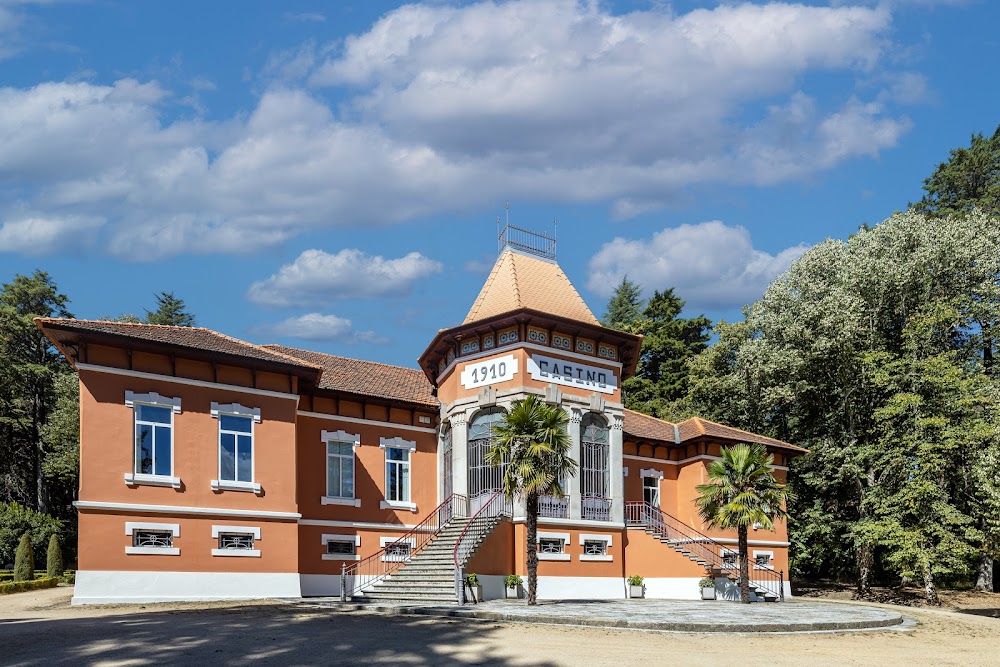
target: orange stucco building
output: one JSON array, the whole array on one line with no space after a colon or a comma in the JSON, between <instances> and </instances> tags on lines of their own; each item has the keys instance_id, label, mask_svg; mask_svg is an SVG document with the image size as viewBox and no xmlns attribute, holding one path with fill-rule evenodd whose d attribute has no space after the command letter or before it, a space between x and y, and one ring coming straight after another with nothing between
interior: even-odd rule
<instances>
[{"instance_id":1,"label":"orange stucco building","mask_svg":"<svg viewBox=\"0 0 1000 667\"><path fill-rule=\"evenodd\" d=\"M627 576L643 575L647 597L697 598L699 578L715 576L721 595L733 595L735 534L707 529L694 508L695 486L706 481L706 467L725 444L756 441L775 455L775 474L782 480L797 446L694 418L676 425L622 408L621 382L635 372L640 337L602 327L554 260L509 248L504 249L464 322L439 332L412 369L270 345L255 345L204 329L65 319L38 319L37 324L79 372L81 419L78 570L74 603L330 595L452 601L460 594L453 573L477 572L485 597L503 597L506 574L525 574L525 510L522 499L508 504L498 492L501 470L485 462L494 424L513 401L531 394L566 411L578 475L564 481L565 496L542 498L539 505L539 595L543 598L625 598ZM788 594L786 527L779 521L775 531L752 530L749 541L757 596L769 599Z\"/></svg>"}]
</instances>

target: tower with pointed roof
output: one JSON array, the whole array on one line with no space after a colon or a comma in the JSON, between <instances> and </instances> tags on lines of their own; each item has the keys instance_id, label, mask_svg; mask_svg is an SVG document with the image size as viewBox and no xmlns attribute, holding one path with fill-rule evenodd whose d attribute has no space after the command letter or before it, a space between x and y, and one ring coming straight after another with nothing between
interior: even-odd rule
<instances>
[{"instance_id":1,"label":"tower with pointed roof","mask_svg":"<svg viewBox=\"0 0 1000 667\"><path fill-rule=\"evenodd\" d=\"M500 488L500 473L483 461L492 441L491 427L516 400L532 395L568 411L573 458L581 465L577 477L568 481L568 497L542 500L543 511L552 518L621 522L623 507L622 460L623 412L621 382L635 371L641 337L603 327L555 260L554 253L534 252L525 244L506 243L462 324L440 331L420 358L420 365L435 388L441 404L442 445L440 449L443 498L453 492L469 496L472 511Z\"/></svg>"}]
</instances>

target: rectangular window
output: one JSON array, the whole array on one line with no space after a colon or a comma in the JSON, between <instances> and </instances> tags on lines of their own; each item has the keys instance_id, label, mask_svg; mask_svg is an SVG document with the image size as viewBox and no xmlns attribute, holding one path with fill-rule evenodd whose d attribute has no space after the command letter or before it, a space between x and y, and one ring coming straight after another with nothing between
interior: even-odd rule
<instances>
[{"instance_id":1,"label":"rectangular window","mask_svg":"<svg viewBox=\"0 0 1000 667\"><path fill-rule=\"evenodd\" d=\"M755 568L771 568L773 557L773 551L761 551L755 550L753 553L753 560Z\"/></svg>"},{"instance_id":2,"label":"rectangular window","mask_svg":"<svg viewBox=\"0 0 1000 667\"><path fill-rule=\"evenodd\" d=\"M152 475L168 477L172 475L172 412L171 408L136 403L134 407L135 425L135 455L134 470L136 474Z\"/></svg>"},{"instance_id":3,"label":"rectangular window","mask_svg":"<svg viewBox=\"0 0 1000 667\"><path fill-rule=\"evenodd\" d=\"M386 447L386 488L385 492L387 501L410 502L410 450L394 447Z\"/></svg>"},{"instance_id":4,"label":"rectangular window","mask_svg":"<svg viewBox=\"0 0 1000 667\"><path fill-rule=\"evenodd\" d=\"M659 508L660 504L659 495L659 483L660 481L658 477L644 476L643 478L643 500L647 503L655 508Z\"/></svg>"},{"instance_id":5,"label":"rectangular window","mask_svg":"<svg viewBox=\"0 0 1000 667\"><path fill-rule=\"evenodd\" d=\"M723 560L723 568L728 569L739 569L739 556L737 551L729 550L723 550L721 555Z\"/></svg>"},{"instance_id":6,"label":"rectangular window","mask_svg":"<svg viewBox=\"0 0 1000 667\"><path fill-rule=\"evenodd\" d=\"M539 552L546 554L559 554L563 553L564 547L564 543L561 539L543 538L539 540Z\"/></svg>"},{"instance_id":7,"label":"rectangular window","mask_svg":"<svg viewBox=\"0 0 1000 667\"><path fill-rule=\"evenodd\" d=\"M583 545L584 549L584 555L593 556L601 555L602 556L607 555L607 540L586 540Z\"/></svg>"},{"instance_id":8,"label":"rectangular window","mask_svg":"<svg viewBox=\"0 0 1000 667\"><path fill-rule=\"evenodd\" d=\"M253 417L219 414L219 481L253 483Z\"/></svg>"},{"instance_id":9,"label":"rectangular window","mask_svg":"<svg viewBox=\"0 0 1000 667\"><path fill-rule=\"evenodd\" d=\"M394 557L402 559L406 559L410 556L411 546L408 542L398 542L386 546L385 556L390 557Z\"/></svg>"},{"instance_id":10,"label":"rectangular window","mask_svg":"<svg viewBox=\"0 0 1000 667\"><path fill-rule=\"evenodd\" d=\"M218 542L220 550L253 550L255 541L253 533L223 533L219 535Z\"/></svg>"},{"instance_id":11,"label":"rectangular window","mask_svg":"<svg viewBox=\"0 0 1000 667\"><path fill-rule=\"evenodd\" d=\"M355 462L354 449L354 444L347 442L327 442L327 496L332 498L347 499L353 499L355 494L354 487Z\"/></svg>"},{"instance_id":12,"label":"rectangular window","mask_svg":"<svg viewBox=\"0 0 1000 667\"><path fill-rule=\"evenodd\" d=\"M173 547L173 533L169 531L139 530L133 530L133 547L148 548L158 548L169 549Z\"/></svg>"},{"instance_id":13,"label":"rectangular window","mask_svg":"<svg viewBox=\"0 0 1000 667\"><path fill-rule=\"evenodd\" d=\"M331 555L350 556L354 556L356 553L356 546L354 540L329 540L327 543L327 554Z\"/></svg>"}]
</instances>

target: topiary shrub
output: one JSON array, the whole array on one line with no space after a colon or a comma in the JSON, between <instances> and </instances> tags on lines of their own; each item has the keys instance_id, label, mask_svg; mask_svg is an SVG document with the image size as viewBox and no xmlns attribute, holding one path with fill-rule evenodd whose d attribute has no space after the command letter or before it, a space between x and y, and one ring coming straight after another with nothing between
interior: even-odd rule
<instances>
[{"instance_id":1,"label":"topiary shrub","mask_svg":"<svg viewBox=\"0 0 1000 667\"><path fill-rule=\"evenodd\" d=\"M63 576L64 572L64 567L61 547L57 536L54 534L50 537L47 554L47 576L51 578L59 578Z\"/></svg>"},{"instance_id":2,"label":"topiary shrub","mask_svg":"<svg viewBox=\"0 0 1000 667\"><path fill-rule=\"evenodd\" d=\"M31 542L29 534L26 532L22 536L15 555L14 582L29 581L34 581L34 556Z\"/></svg>"},{"instance_id":3,"label":"topiary shrub","mask_svg":"<svg viewBox=\"0 0 1000 667\"><path fill-rule=\"evenodd\" d=\"M47 578L38 579L31 581L24 581L12 582L0 584L0 595L57 587L61 579Z\"/></svg>"},{"instance_id":4,"label":"topiary shrub","mask_svg":"<svg viewBox=\"0 0 1000 667\"><path fill-rule=\"evenodd\" d=\"M48 515L39 513L16 503L0 503L0 567L14 562L16 550L23 534L27 532L35 549L35 562L42 563L46 556L45 552L51 535L57 533L62 536L66 544L72 545L73 537L70 525L65 526L58 520ZM72 550L64 555L72 560Z\"/></svg>"}]
</instances>

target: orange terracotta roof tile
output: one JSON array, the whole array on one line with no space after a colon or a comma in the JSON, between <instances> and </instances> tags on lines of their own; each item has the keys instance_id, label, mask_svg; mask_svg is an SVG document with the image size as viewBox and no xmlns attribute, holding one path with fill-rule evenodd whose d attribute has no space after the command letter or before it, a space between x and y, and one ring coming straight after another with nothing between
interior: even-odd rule
<instances>
[{"instance_id":1,"label":"orange terracotta roof tile","mask_svg":"<svg viewBox=\"0 0 1000 667\"><path fill-rule=\"evenodd\" d=\"M199 351L217 353L245 359L275 363L318 371L320 367L297 358L205 328L146 324L97 320L83 320L67 318L35 318L35 322L49 337L58 342L73 334L82 335L93 334L110 336L144 342L156 343Z\"/></svg>"},{"instance_id":2,"label":"orange terracotta roof tile","mask_svg":"<svg viewBox=\"0 0 1000 667\"><path fill-rule=\"evenodd\" d=\"M625 408L624 415L623 431L633 437L646 440L654 440L670 444L681 444L700 437L708 437L737 442L757 443L777 448L801 452L809 451L801 447L782 441L695 417L676 424L634 411Z\"/></svg>"},{"instance_id":3,"label":"orange terracotta roof tile","mask_svg":"<svg viewBox=\"0 0 1000 667\"><path fill-rule=\"evenodd\" d=\"M513 251L508 249L501 254L463 323L468 324L520 309L526 308L597 326L602 326L585 303L560 267L554 262Z\"/></svg>"},{"instance_id":4,"label":"orange terracotta roof tile","mask_svg":"<svg viewBox=\"0 0 1000 667\"><path fill-rule=\"evenodd\" d=\"M319 388L379 398L402 401L431 407L436 410L440 404L432 392L433 387L421 370L396 366L375 362L353 359L277 345L264 345L265 348L317 365L324 370L318 384Z\"/></svg>"}]
</instances>

